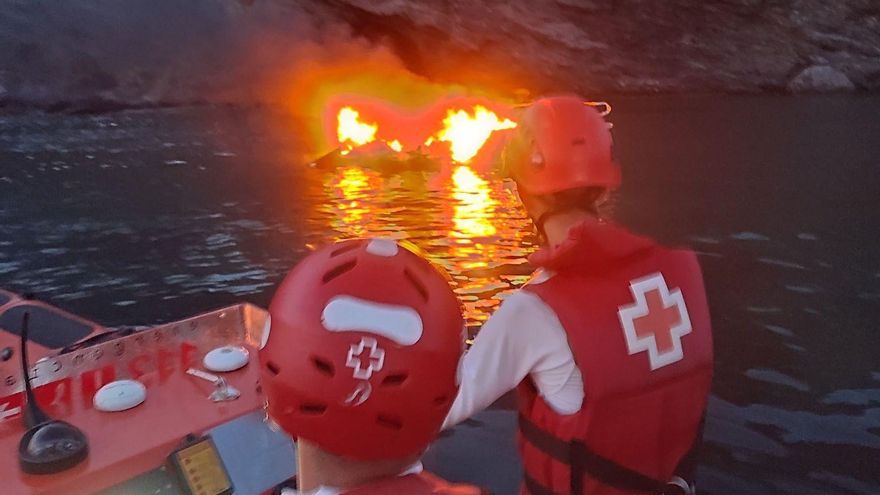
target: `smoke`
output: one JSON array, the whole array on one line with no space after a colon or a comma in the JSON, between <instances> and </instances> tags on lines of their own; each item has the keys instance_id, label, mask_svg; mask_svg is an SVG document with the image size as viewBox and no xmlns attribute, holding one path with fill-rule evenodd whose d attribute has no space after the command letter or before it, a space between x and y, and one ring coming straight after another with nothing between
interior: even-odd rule
<instances>
[{"instance_id":1,"label":"smoke","mask_svg":"<svg viewBox=\"0 0 880 495\"><path fill-rule=\"evenodd\" d=\"M0 6L0 98L22 105L53 109L83 110L131 106L170 105L204 102L273 103L304 112L332 87L333 79L353 91L381 85L361 77L367 68L380 68L394 83L420 79L405 70L399 60L386 49L352 36L347 26L311 6L308 11L294 3L217 0L160 0L119 2L108 0L56 2L5 1Z\"/></svg>"},{"instance_id":2,"label":"smoke","mask_svg":"<svg viewBox=\"0 0 880 495\"><path fill-rule=\"evenodd\" d=\"M13 106L73 112L98 112L140 107L210 103L258 104L285 111L285 129L301 138L303 151L315 156L327 153L337 145L327 138L335 135L335 114L341 102L372 101L413 114L423 113L432 103L463 97L481 97L498 103L508 98L472 83L467 86L434 82L412 72L393 50L396 45L379 37L364 38L353 34L350 25L320 2L205 0L160 0L35 2L0 0L0 102ZM397 128L395 140L420 131L421 141L434 130ZM453 71L445 81L456 79Z\"/></svg>"}]
</instances>

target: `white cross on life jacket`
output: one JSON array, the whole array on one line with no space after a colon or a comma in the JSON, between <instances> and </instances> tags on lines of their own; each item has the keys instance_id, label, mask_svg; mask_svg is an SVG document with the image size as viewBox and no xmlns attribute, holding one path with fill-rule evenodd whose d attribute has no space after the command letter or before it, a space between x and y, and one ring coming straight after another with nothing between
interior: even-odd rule
<instances>
[{"instance_id":1,"label":"white cross on life jacket","mask_svg":"<svg viewBox=\"0 0 880 495\"><path fill-rule=\"evenodd\" d=\"M689 316L681 290L677 288L670 291L662 274L658 273L633 281L630 284L630 290L635 300L634 304L619 307L618 315L623 328L629 355L647 351L652 371L674 363L683 359L682 337L692 331Z\"/></svg>"}]
</instances>

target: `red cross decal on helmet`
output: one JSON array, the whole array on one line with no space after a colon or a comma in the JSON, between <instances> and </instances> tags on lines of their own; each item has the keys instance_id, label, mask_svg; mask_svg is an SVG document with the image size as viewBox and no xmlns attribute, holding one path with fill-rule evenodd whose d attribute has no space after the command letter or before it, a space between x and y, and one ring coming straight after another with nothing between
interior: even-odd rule
<instances>
[{"instance_id":1,"label":"red cross decal on helmet","mask_svg":"<svg viewBox=\"0 0 880 495\"><path fill-rule=\"evenodd\" d=\"M692 329L687 309L680 288L670 290L662 274L658 273L630 282L630 290L634 298L634 304L619 307L618 315L623 328L629 355L647 351L652 371L683 359L682 337L690 333Z\"/></svg>"},{"instance_id":2,"label":"red cross decal on helmet","mask_svg":"<svg viewBox=\"0 0 880 495\"><path fill-rule=\"evenodd\" d=\"M359 343L351 345L347 356L346 366L353 369L353 377L356 379L369 380L373 373L381 370L384 365L385 353L383 349L379 347L376 339L371 337L362 337ZM366 350L369 350L368 356L362 357Z\"/></svg>"}]
</instances>

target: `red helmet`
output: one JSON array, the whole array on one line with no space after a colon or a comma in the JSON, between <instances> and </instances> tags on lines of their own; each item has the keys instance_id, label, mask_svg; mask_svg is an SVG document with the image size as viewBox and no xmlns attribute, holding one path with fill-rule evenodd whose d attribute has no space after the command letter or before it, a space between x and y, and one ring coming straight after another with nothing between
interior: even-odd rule
<instances>
[{"instance_id":1,"label":"red helmet","mask_svg":"<svg viewBox=\"0 0 880 495\"><path fill-rule=\"evenodd\" d=\"M599 187L614 189L620 185L621 177L619 168L612 158L611 151L612 141L609 126L595 109L578 96L559 96L538 99L526 109L519 121L517 129L507 146L504 155L504 165L507 172L525 192L534 195L550 194L570 189L586 187Z\"/></svg>"},{"instance_id":2,"label":"red helmet","mask_svg":"<svg viewBox=\"0 0 880 495\"><path fill-rule=\"evenodd\" d=\"M449 277L420 255L389 239L343 241L319 250L300 262L280 284L270 306L270 333L260 353L261 382L267 397L269 418L292 436L308 439L333 454L361 460L394 459L420 453L434 439L458 391L457 369L464 350L464 325L460 304L449 285Z\"/></svg>"}]
</instances>

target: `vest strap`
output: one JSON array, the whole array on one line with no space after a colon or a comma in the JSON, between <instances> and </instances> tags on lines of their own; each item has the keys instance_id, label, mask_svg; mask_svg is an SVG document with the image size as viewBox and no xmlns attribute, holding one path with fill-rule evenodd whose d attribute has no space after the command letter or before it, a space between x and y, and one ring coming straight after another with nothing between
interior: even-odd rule
<instances>
[{"instance_id":1,"label":"vest strap","mask_svg":"<svg viewBox=\"0 0 880 495\"><path fill-rule=\"evenodd\" d=\"M524 480L525 492L529 495L572 495L572 493L558 493L551 490L533 478L528 473L524 473ZM671 483L664 487L664 491L658 493L658 495L694 495L693 486L681 479L676 477L679 480L686 486L682 487L678 482ZM482 495L492 495L488 491Z\"/></svg>"},{"instance_id":2,"label":"vest strap","mask_svg":"<svg viewBox=\"0 0 880 495\"><path fill-rule=\"evenodd\" d=\"M524 439L539 450L561 463L570 465L571 471L571 491L574 495L583 493L583 475L589 475L607 485L623 490L662 494L667 487L667 483L650 477L624 466L593 451L581 441L566 442L548 433L520 413L519 418L520 430ZM547 491L546 487L541 486L544 492L528 489L535 495L548 495L553 492Z\"/></svg>"},{"instance_id":3,"label":"vest strap","mask_svg":"<svg viewBox=\"0 0 880 495\"><path fill-rule=\"evenodd\" d=\"M540 483L529 475L528 473L524 473L524 483L526 491L529 495L565 495L554 492Z\"/></svg>"}]
</instances>

